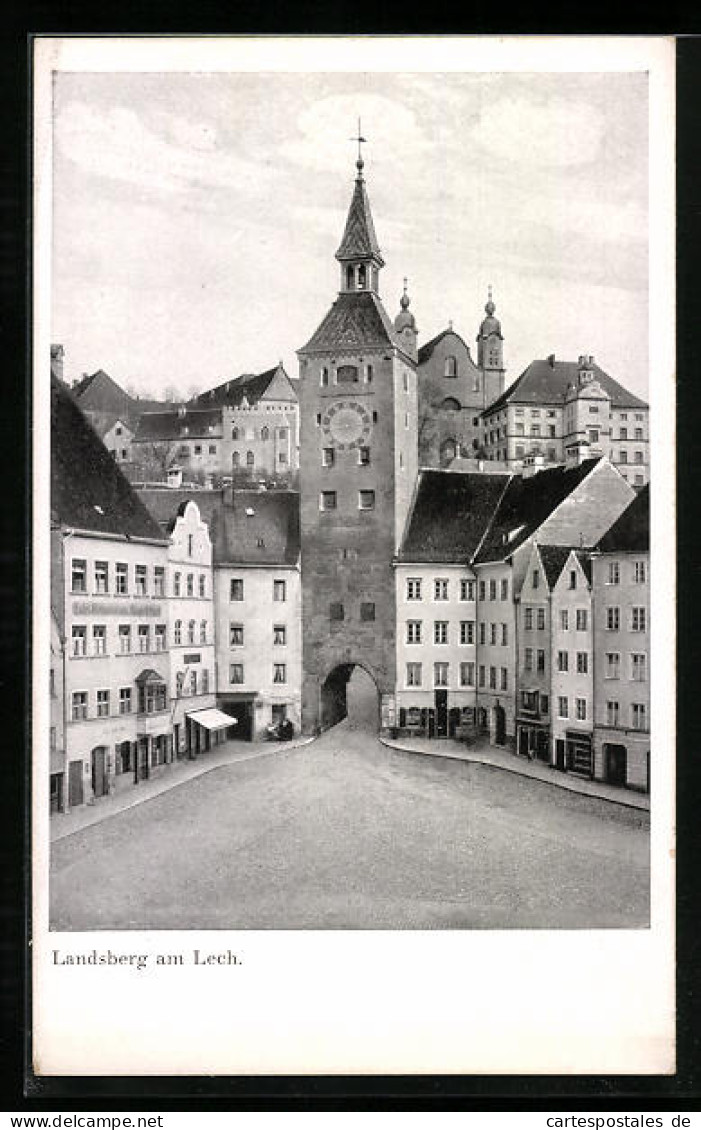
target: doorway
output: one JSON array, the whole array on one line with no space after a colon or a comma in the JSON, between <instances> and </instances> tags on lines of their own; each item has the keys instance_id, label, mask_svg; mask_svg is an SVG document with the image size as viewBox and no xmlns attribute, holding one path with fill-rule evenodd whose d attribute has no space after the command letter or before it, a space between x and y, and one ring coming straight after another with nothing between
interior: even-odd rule
<instances>
[{"instance_id":1,"label":"doorway","mask_svg":"<svg viewBox=\"0 0 701 1130\"><path fill-rule=\"evenodd\" d=\"M377 686L373 678L367 670L359 664L345 663L337 666L329 673L320 688L320 727L322 731L329 729L348 717L350 727L376 732L379 727L379 708L380 698Z\"/></svg>"},{"instance_id":2,"label":"doorway","mask_svg":"<svg viewBox=\"0 0 701 1130\"><path fill-rule=\"evenodd\" d=\"M69 764L69 772L68 793L69 807L82 805L84 801L83 786L83 761L71 761Z\"/></svg>"},{"instance_id":3,"label":"doorway","mask_svg":"<svg viewBox=\"0 0 701 1130\"><path fill-rule=\"evenodd\" d=\"M494 707L495 719L495 744L500 745L505 744L506 738L506 716L504 708L498 705Z\"/></svg>"},{"instance_id":4,"label":"doorway","mask_svg":"<svg viewBox=\"0 0 701 1130\"><path fill-rule=\"evenodd\" d=\"M56 773L50 775L50 814L62 811L63 805L63 773Z\"/></svg>"},{"instance_id":5,"label":"doorway","mask_svg":"<svg viewBox=\"0 0 701 1130\"><path fill-rule=\"evenodd\" d=\"M556 739L556 768L561 771L566 771L566 748L564 739Z\"/></svg>"},{"instance_id":6,"label":"doorway","mask_svg":"<svg viewBox=\"0 0 701 1130\"><path fill-rule=\"evenodd\" d=\"M98 798L106 795L108 790L107 774L106 769L106 751L105 747L98 747L92 750L91 757L91 777L93 796Z\"/></svg>"},{"instance_id":7,"label":"doorway","mask_svg":"<svg viewBox=\"0 0 701 1130\"><path fill-rule=\"evenodd\" d=\"M625 785L627 774L627 751L626 747L620 744L605 744L605 756L606 779L609 783L617 785Z\"/></svg>"}]
</instances>

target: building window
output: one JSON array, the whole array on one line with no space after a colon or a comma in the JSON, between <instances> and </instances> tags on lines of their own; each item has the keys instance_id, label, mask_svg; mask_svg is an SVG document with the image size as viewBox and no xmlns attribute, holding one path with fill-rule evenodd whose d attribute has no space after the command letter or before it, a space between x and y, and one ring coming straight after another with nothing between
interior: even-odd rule
<instances>
[{"instance_id":1,"label":"building window","mask_svg":"<svg viewBox=\"0 0 701 1130\"><path fill-rule=\"evenodd\" d=\"M634 562L634 583L638 584L646 582L647 577L646 562L643 560Z\"/></svg>"},{"instance_id":2,"label":"building window","mask_svg":"<svg viewBox=\"0 0 701 1130\"><path fill-rule=\"evenodd\" d=\"M642 428L636 427L634 430L634 439L637 441L642 441L644 437Z\"/></svg>"},{"instance_id":3,"label":"building window","mask_svg":"<svg viewBox=\"0 0 701 1130\"><path fill-rule=\"evenodd\" d=\"M328 367L323 366L320 372L320 387L328 387L329 381L329 372Z\"/></svg>"},{"instance_id":4,"label":"building window","mask_svg":"<svg viewBox=\"0 0 701 1130\"><path fill-rule=\"evenodd\" d=\"M422 582L420 578L411 578L407 580L407 592L406 599L409 601L420 601L422 598Z\"/></svg>"},{"instance_id":5,"label":"building window","mask_svg":"<svg viewBox=\"0 0 701 1130\"><path fill-rule=\"evenodd\" d=\"M202 683L202 693L206 695L209 691L209 670L206 668L204 668L201 673Z\"/></svg>"},{"instance_id":6,"label":"building window","mask_svg":"<svg viewBox=\"0 0 701 1130\"><path fill-rule=\"evenodd\" d=\"M508 688L508 672L506 667L500 667L500 689L505 692Z\"/></svg>"},{"instance_id":7,"label":"building window","mask_svg":"<svg viewBox=\"0 0 701 1130\"><path fill-rule=\"evenodd\" d=\"M99 594L106 594L108 591L108 562L104 561L96 561L94 569L95 587L95 592Z\"/></svg>"},{"instance_id":8,"label":"building window","mask_svg":"<svg viewBox=\"0 0 701 1130\"><path fill-rule=\"evenodd\" d=\"M568 652L565 650L560 650L557 654L557 669L561 672L568 672Z\"/></svg>"},{"instance_id":9,"label":"building window","mask_svg":"<svg viewBox=\"0 0 701 1130\"><path fill-rule=\"evenodd\" d=\"M619 462L622 464L627 464L628 460L628 454L626 450L621 450L619 454Z\"/></svg>"},{"instance_id":10,"label":"building window","mask_svg":"<svg viewBox=\"0 0 701 1130\"><path fill-rule=\"evenodd\" d=\"M576 665L577 673L582 674L588 674L588 652L576 652Z\"/></svg>"},{"instance_id":11,"label":"building window","mask_svg":"<svg viewBox=\"0 0 701 1130\"><path fill-rule=\"evenodd\" d=\"M337 491L322 491L320 497L320 510L325 511L335 510L337 507Z\"/></svg>"},{"instance_id":12,"label":"building window","mask_svg":"<svg viewBox=\"0 0 701 1130\"><path fill-rule=\"evenodd\" d=\"M524 630L529 631L533 629L533 610L532 606L526 606L524 610Z\"/></svg>"},{"instance_id":13,"label":"building window","mask_svg":"<svg viewBox=\"0 0 701 1130\"><path fill-rule=\"evenodd\" d=\"M448 622L444 621L434 621L434 644L448 644Z\"/></svg>"},{"instance_id":14,"label":"building window","mask_svg":"<svg viewBox=\"0 0 701 1130\"><path fill-rule=\"evenodd\" d=\"M475 624L474 620L460 621L460 643L463 645L472 645L475 641L475 631L474 633Z\"/></svg>"},{"instance_id":15,"label":"building window","mask_svg":"<svg viewBox=\"0 0 701 1130\"><path fill-rule=\"evenodd\" d=\"M456 377L458 374L456 356L448 355L445 360L444 375L447 377Z\"/></svg>"},{"instance_id":16,"label":"building window","mask_svg":"<svg viewBox=\"0 0 701 1130\"><path fill-rule=\"evenodd\" d=\"M590 428L588 431L588 436L590 444L598 444L599 440L599 429Z\"/></svg>"},{"instance_id":17,"label":"building window","mask_svg":"<svg viewBox=\"0 0 701 1130\"><path fill-rule=\"evenodd\" d=\"M209 445L208 449L208 453L212 455L216 455L217 451L217 449L216 445Z\"/></svg>"},{"instance_id":18,"label":"building window","mask_svg":"<svg viewBox=\"0 0 701 1130\"><path fill-rule=\"evenodd\" d=\"M532 437L540 437L541 433L541 426L538 424L532 424L531 426L530 433Z\"/></svg>"},{"instance_id":19,"label":"building window","mask_svg":"<svg viewBox=\"0 0 701 1130\"><path fill-rule=\"evenodd\" d=\"M286 683L287 679L286 672L286 664L282 663L277 663L273 665L273 684L279 684Z\"/></svg>"},{"instance_id":20,"label":"building window","mask_svg":"<svg viewBox=\"0 0 701 1130\"><path fill-rule=\"evenodd\" d=\"M563 608L560 612L560 626L561 630L566 631L568 630L569 617L568 616L568 610Z\"/></svg>"},{"instance_id":21,"label":"building window","mask_svg":"<svg viewBox=\"0 0 701 1130\"><path fill-rule=\"evenodd\" d=\"M482 621L479 625L479 640L480 646L484 646L486 643L486 623Z\"/></svg>"},{"instance_id":22,"label":"building window","mask_svg":"<svg viewBox=\"0 0 701 1130\"><path fill-rule=\"evenodd\" d=\"M200 444L195 444L194 447L194 454L197 455L201 455L202 451L202 445Z\"/></svg>"},{"instance_id":23,"label":"building window","mask_svg":"<svg viewBox=\"0 0 701 1130\"><path fill-rule=\"evenodd\" d=\"M186 580L186 592L188 597L194 597L194 574L188 574Z\"/></svg>"},{"instance_id":24,"label":"building window","mask_svg":"<svg viewBox=\"0 0 701 1130\"><path fill-rule=\"evenodd\" d=\"M155 713L166 710L167 705L166 700L166 688L164 683L145 683L140 686L138 691L139 697L139 713Z\"/></svg>"},{"instance_id":25,"label":"building window","mask_svg":"<svg viewBox=\"0 0 701 1130\"><path fill-rule=\"evenodd\" d=\"M273 581L273 600L276 602L286 602L286 581L277 579Z\"/></svg>"},{"instance_id":26,"label":"building window","mask_svg":"<svg viewBox=\"0 0 701 1130\"><path fill-rule=\"evenodd\" d=\"M261 429L260 437L262 441L268 441L270 437L269 429L267 426L263 426Z\"/></svg>"},{"instance_id":27,"label":"building window","mask_svg":"<svg viewBox=\"0 0 701 1130\"><path fill-rule=\"evenodd\" d=\"M462 662L460 665L460 685L463 687L474 687L474 672L475 666L474 662Z\"/></svg>"},{"instance_id":28,"label":"building window","mask_svg":"<svg viewBox=\"0 0 701 1130\"><path fill-rule=\"evenodd\" d=\"M620 439L624 441L628 439L628 431L627 427L620 427Z\"/></svg>"},{"instance_id":29,"label":"building window","mask_svg":"<svg viewBox=\"0 0 701 1130\"><path fill-rule=\"evenodd\" d=\"M618 631L620 628L620 609L617 607L608 607L606 610L606 629L609 631Z\"/></svg>"},{"instance_id":30,"label":"building window","mask_svg":"<svg viewBox=\"0 0 701 1130\"><path fill-rule=\"evenodd\" d=\"M542 649L537 649L537 672L545 672L545 651Z\"/></svg>"},{"instance_id":31,"label":"building window","mask_svg":"<svg viewBox=\"0 0 701 1130\"><path fill-rule=\"evenodd\" d=\"M632 712L632 728L636 730L647 730L647 704L633 703L631 708Z\"/></svg>"},{"instance_id":32,"label":"building window","mask_svg":"<svg viewBox=\"0 0 701 1130\"><path fill-rule=\"evenodd\" d=\"M460 599L463 601L474 601L475 597L475 584L474 580L468 579L460 579Z\"/></svg>"},{"instance_id":33,"label":"building window","mask_svg":"<svg viewBox=\"0 0 701 1130\"><path fill-rule=\"evenodd\" d=\"M332 602L329 607L329 616L331 621L339 622L344 620L344 605L339 602Z\"/></svg>"},{"instance_id":34,"label":"building window","mask_svg":"<svg viewBox=\"0 0 701 1130\"><path fill-rule=\"evenodd\" d=\"M203 619L200 623L200 644L206 644L207 640L207 621Z\"/></svg>"},{"instance_id":35,"label":"building window","mask_svg":"<svg viewBox=\"0 0 701 1130\"><path fill-rule=\"evenodd\" d=\"M496 579L489 579L489 600L491 601L496 600Z\"/></svg>"},{"instance_id":36,"label":"building window","mask_svg":"<svg viewBox=\"0 0 701 1130\"><path fill-rule=\"evenodd\" d=\"M406 640L407 644L420 644L422 641L422 621L411 620L407 622L407 627Z\"/></svg>"},{"instance_id":37,"label":"building window","mask_svg":"<svg viewBox=\"0 0 701 1130\"><path fill-rule=\"evenodd\" d=\"M335 462L335 452L333 448L327 447L322 449L322 466L327 467L333 466Z\"/></svg>"},{"instance_id":38,"label":"building window","mask_svg":"<svg viewBox=\"0 0 701 1130\"><path fill-rule=\"evenodd\" d=\"M364 466L370 465L371 459L370 447L360 447L358 450L358 464Z\"/></svg>"},{"instance_id":39,"label":"building window","mask_svg":"<svg viewBox=\"0 0 701 1130\"><path fill-rule=\"evenodd\" d=\"M144 565L136 565L135 570L135 591L137 596L147 596L147 567Z\"/></svg>"},{"instance_id":40,"label":"building window","mask_svg":"<svg viewBox=\"0 0 701 1130\"><path fill-rule=\"evenodd\" d=\"M230 684L244 684L244 666L240 663L230 664Z\"/></svg>"},{"instance_id":41,"label":"building window","mask_svg":"<svg viewBox=\"0 0 701 1130\"><path fill-rule=\"evenodd\" d=\"M166 651L166 624L157 624L155 628L155 651Z\"/></svg>"},{"instance_id":42,"label":"building window","mask_svg":"<svg viewBox=\"0 0 701 1130\"><path fill-rule=\"evenodd\" d=\"M362 602L360 606L360 616L361 622L375 622L375 602Z\"/></svg>"},{"instance_id":43,"label":"building window","mask_svg":"<svg viewBox=\"0 0 701 1130\"><path fill-rule=\"evenodd\" d=\"M502 623L501 628L501 646L508 646L508 627L506 623Z\"/></svg>"},{"instance_id":44,"label":"building window","mask_svg":"<svg viewBox=\"0 0 701 1130\"><path fill-rule=\"evenodd\" d=\"M150 636L150 629L148 624L140 624L137 629L138 635L138 640L139 652L144 653L149 652Z\"/></svg>"},{"instance_id":45,"label":"building window","mask_svg":"<svg viewBox=\"0 0 701 1130\"><path fill-rule=\"evenodd\" d=\"M524 670L529 672L533 670L533 648L529 647L526 647L524 653Z\"/></svg>"},{"instance_id":46,"label":"building window","mask_svg":"<svg viewBox=\"0 0 701 1130\"><path fill-rule=\"evenodd\" d=\"M181 593L181 574L175 571L173 579L173 593L175 597L180 597Z\"/></svg>"},{"instance_id":47,"label":"building window","mask_svg":"<svg viewBox=\"0 0 701 1130\"><path fill-rule=\"evenodd\" d=\"M238 646L242 646L244 642L244 629L243 624L237 623L230 623L229 632L230 647Z\"/></svg>"},{"instance_id":48,"label":"building window","mask_svg":"<svg viewBox=\"0 0 701 1130\"><path fill-rule=\"evenodd\" d=\"M619 702L617 701L606 701L606 722L608 726L618 726L620 717Z\"/></svg>"},{"instance_id":49,"label":"building window","mask_svg":"<svg viewBox=\"0 0 701 1130\"><path fill-rule=\"evenodd\" d=\"M246 464L248 468L253 468L255 464L255 460L254 453L249 450L246 455Z\"/></svg>"},{"instance_id":50,"label":"building window","mask_svg":"<svg viewBox=\"0 0 701 1130\"><path fill-rule=\"evenodd\" d=\"M86 593L86 578L87 572L85 559L73 559L71 570L71 591L74 593Z\"/></svg>"},{"instance_id":51,"label":"building window","mask_svg":"<svg viewBox=\"0 0 701 1130\"><path fill-rule=\"evenodd\" d=\"M161 566L156 566L154 569L154 595L161 598L165 596L165 569Z\"/></svg>"},{"instance_id":52,"label":"building window","mask_svg":"<svg viewBox=\"0 0 701 1130\"><path fill-rule=\"evenodd\" d=\"M586 699L577 697L575 700L575 716L578 721L585 721L587 716Z\"/></svg>"},{"instance_id":53,"label":"building window","mask_svg":"<svg viewBox=\"0 0 701 1130\"><path fill-rule=\"evenodd\" d=\"M568 718L569 712L568 698L565 696L558 696L558 717L563 718Z\"/></svg>"},{"instance_id":54,"label":"building window","mask_svg":"<svg viewBox=\"0 0 701 1130\"><path fill-rule=\"evenodd\" d=\"M195 642L195 620L190 620L188 624L188 644L193 645Z\"/></svg>"},{"instance_id":55,"label":"building window","mask_svg":"<svg viewBox=\"0 0 701 1130\"><path fill-rule=\"evenodd\" d=\"M496 646L497 640L497 623L490 623L490 646Z\"/></svg>"},{"instance_id":56,"label":"building window","mask_svg":"<svg viewBox=\"0 0 701 1130\"><path fill-rule=\"evenodd\" d=\"M540 632L545 629L545 610L542 606L537 609L537 628Z\"/></svg>"},{"instance_id":57,"label":"building window","mask_svg":"<svg viewBox=\"0 0 701 1130\"><path fill-rule=\"evenodd\" d=\"M86 691L79 691L72 694L72 721L87 720L88 712L88 695Z\"/></svg>"},{"instance_id":58,"label":"building window","mask_svg":"<svg viewBox=\"0 0 701 1130\"><path fill-rule=\"evenodd\" d=\"M515 426L515 434L518 436L524 436L525 434L524 422L517 422ZM521 452L523 452L523 447L520 448Z\"/></svg>"},{"instance_id":59,"label":"building window","mask_svg":"<svg viewBox=\"0 0 701 1130\"><path fill-rule=\"evenodd\" d=\"M109 716L109 690L98 690L96 695L97 703L97 717L105 717Z\"/></svg>"},{"instance_id":60,"label":"building window","mask_svg":"<svg viewBox=\"0 0 701 1130\"><path fill-rule=\"evenodd\" d=\"M619 679L620 675L620 653L606 653L605 658L605 678L610 679Z\"/></svg>"},{"instance_id":61,"label":"building window","mask_svg":"<svg viewBox=\"0 0 701 1130\"><path fill-rule=\"evenodd\" d=\"M489 688L495 690L497 686L497 674L495 666L490 666L489 671Z\"/></svg>"},{"instance_id":62,"label":"building window","mask_svg":"<svg viewBox=\"0 0 701 1130\"><path fill-rule=\"evenodd\" d=\"M286 626L277 624L273 628L273 646L285 646L287 642L286 633Z\"/></svg>"},{"instance_id":63,"label":"building window","mask_svg":"<svg viewBox=\"0 0 701 1130\"><path fill-rule=\"evenodd\" d=\"M73 657L79 657L87 655L87 648L86 644L87 638L87 630L85 626L74 626L72 628L72 653Z\"/></svg>"},{"instance_id":64,"label":"building window","mask_svg":"<svg viewBox=\"0 0 701 1130\"><path fill-rule=\"evenodd\" d=\"M132 691L130 687L119 689L119 714L129 714L132 710Z\"/></svg>"},{"instance_id":65,"label":"building window","mask_svg":"<svg viewBox=\"0 0 701 1130\"><path fill-rule=\"evenodd\" d=\"M230 581L230 601L243 601L244 597L244 582L242 578L232 578Z\"/></svg>"},{"instance_id":66,"label":"building window","mask_svg":"<svg viewBox=\"0 0 701 1130\"><path fill-rule=\"evenodd\" d=\"M576 631L586 631L588 624L588 615L586 609L576 609Z\"/></svg>"},{"instance_id":67,"label":"building window","mask_svg":"<svg viewBox=\"0 0 701 1130\"><path fill-rule=\"evenodd\" d=\"M618 561L611 561L608 563L607 584L614 585L618 585L620 582L620 566Z\"/></svg>"},{"instance_id":68,"label":"building window","mask_svg":"<svg viewBox=\"0 0 701 1130\"><path fill-rule=\"evenodd\" d=\"M375 494L374 490L360 490L358 493L358 508L361 510L372 510L375 506Z\"/></svg>"},{"instance_id":69,"label":"building window","mask_svg":"<svg viewBox=\"0 0 701 1130\"><path fill-rule=\"evenodd\" d=\"M174 644L179 647L182 643L182 620L176 620L174 624Z\"/></svg>"},{"instance_id":70,"label":"building window","mask_svg":"<svg viewBox=\"0 0 701 1130\"><path fill-rule=\"evenodd\" d=\"M503 578L500 583L500 598L504 601L508 600L509 588L509 583L508 578Z\"/></svg>"},{"instance_id":71,"label":"building window","mask_svg":"<svg viewBox=\"0 0 701 1130\"><path fill-rule=\"evenodd\" d=\"M540 570L536 569L532 571L532 588L536 590L539 586L539 571Z\"/></svg>"},{"instance_id":72,"label":"building window","mask_svg":"<svg viewBox=\"0 0 701 1130\"><path fill-rule=\"evenodd\" d=\"M449 665L445 662L436 662L434 665L434 687L448 687L448 679Z\"/></svg>"},{"instance_id":73,"label":"building window","mask_svg":"<svg viewBox=\"0 0 701 1130\"><path fill-rule=\"evenodd\" d=\"M206 594L206 579L204 574L200 574L198 580L199 590L199 594L200 598L205 598Z\"/></svg>"},{"instance_id":74,"label":"building window","mask_svg":"<svg viewBox=\"0 0 701 1130\"><path fill-rule=\"evenodd\" d=\"M406 666L406 685L409 687L420 687L422 684L422 667L421 663L408 663Z\"/></svg>"},{"instance_id":75,"label":"building window","mask_svg":"<svg viewBox=\"0 0 701 1130\"><path fill-rule=\"evenodd\" d=\"M232 467L237 469L240 465L240 454L237 450L232 453Z\"/></svg>"},{"instance_id":76,"label":"building window","mask_svg":"<svg viewBox=\"0 0 701 1130\"><path fill-rule=\"evenodd\" d=\"M188 557L192 557L194 549L194 535L188 533L187 538L187 553Z\"/></svg>"},{"instance_id":77,"label":"building window","mask_svg":"<svg viewBox=\"0 0 701 1130\"><path fill-rule=\"evenodd\" d=\"M478 589L479 595L479 600L484 601L486 597L486 584L484 580L480 580Z\"/></svg>"},{"instance_id":78,"label":"building window","mask_svg":"<svg viewBox=\"0 0 701 1130\"><path fill-rule=\"evenodd\" d=\"M93 653L96 655L106 655L106 637L107 633L105 625L95 625L93 628Z\"/></svg>"},{"instance_id":79,"label":"building window","mask_svg":"<svg viewBox=\"0 0 701 1130\"><path fill-rule=\"evenodd\" d=\"M577 586L577 575L576 570L571 570L569 574L569 590L576 590Z\"/></svg>"},{"instance_id":80,"label":"building window","mask_svg":"<svg viewBox=\"0 0 701 1130\"><path fill-rule=\"evenodd\" d=\"M632 608L631 613L631 630L635 632L644 632L646 629L646 608L637 606Z\"/></svg>"},{"instance_id":81,"label":"building window","mask_svg":"<svg viewBox=\"0 0 701 1130\"><path fill-rule=\"evenodd\" d=\"M439 601L448 601L448 579L434 579L434 600Z\"/></svg>"},{"instance_id":82,"label":"building window","mask_svg":"<svg viewBox=\"0 0 701 1130\"><path fill-rule=\"evenodd\" d=\"M117 595L126 595L128 592L128 565L125 563L116 563L115 582L115 591Z\"/></svg>"},{"instance_id":83,"label":"building window","mask_svg":"<svg viewBox=\"0 0 701 1130\"><path fill-rule=\"evenodd\" d=\"M646 681L647 675L647 658L645 653L631 653L631 677L633 681Z\"/></svg>"}]
</instances>

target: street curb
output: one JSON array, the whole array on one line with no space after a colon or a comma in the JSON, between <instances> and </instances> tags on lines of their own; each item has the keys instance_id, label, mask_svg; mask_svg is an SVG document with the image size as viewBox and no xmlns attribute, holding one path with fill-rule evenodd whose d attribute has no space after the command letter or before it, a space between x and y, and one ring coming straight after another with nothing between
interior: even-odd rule
<instances>
[{"instance_id":1,"label":"street curb","mask_svg":"<svg viewBox=\"0 0 701 1130\"><path fill-rule=\"evenodd\" d=\"M597 792L584 791L578 788L569 781L555 779L551 781L525 773L516 766L501 765L477 755L468 755L462 756L449 752L439 751L435 752L415 749L398 744L384 738L378 733L378 739L386 748L411 755L424 757L432 759L441 758L465 763L478 764L500 771L507 772L542 785L558 788L585 797L594 799L621 806L633 811L644 813L650 816L650 808L631 803L628 799L610 797Z\"/></svg>"},{"instance_id":2,"label":"street curb","mask_svg":"<svg viewBox=\"0 0 701 1130\"><path fill-rule=\"evenodd\" d=\"M207 774L223 768L230 768L236 765L306 747L317 739L314 735L299 740L287 742L274 749L262 749L257 752L213 765L204 765L201 771L182 780L174 781L159 791L148 796L140 795L134 796L133 801L127 805L114 811L105 812L104 816L80 827L71 829L49 836L49 847L83 831L93 828L140 805L154 800Z\"/></svg>"}]
</instances>

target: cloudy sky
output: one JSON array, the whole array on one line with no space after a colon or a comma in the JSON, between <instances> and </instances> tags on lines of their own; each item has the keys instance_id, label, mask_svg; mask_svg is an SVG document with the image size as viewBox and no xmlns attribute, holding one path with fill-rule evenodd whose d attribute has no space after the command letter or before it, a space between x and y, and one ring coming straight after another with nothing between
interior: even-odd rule
<instances>
[{"instance_id":1,"label":"cloudy sky","mask_svg":"<svg viewBox=\"0 0 701 1130\"><path fill-rule=\"evenodd\" d=\"M282 361L293 376L297 371L295 350L305 344L338 291L337 249L353 187L357 116L362 117L368 190L386 266L381 275L381 296L390 315L395 316L405 274L422 343L452 323L473 345L490 282L504 332L507 381L514 380L532 359L553 353L568 360L586 352L633 391L648 395L647 82L644 74L373 73L57 74L54 87L53 340L65 345L67 379L100 369L145 395L160 395L168 385L185 395L246 371L260 371Z\"/></svg>"}]
</instances>

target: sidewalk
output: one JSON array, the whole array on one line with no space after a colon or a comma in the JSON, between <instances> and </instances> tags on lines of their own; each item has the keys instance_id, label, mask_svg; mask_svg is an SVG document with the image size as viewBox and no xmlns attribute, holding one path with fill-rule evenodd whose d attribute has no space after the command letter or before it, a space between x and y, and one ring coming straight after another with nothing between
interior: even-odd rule
<instances>
[{"instance_id":1,"label":"sidewalk","mask_svg":"<svg viewBox=\"0 0 701 1130\"><path fill-rule=\"evenodd\" d=\"M649 812L650 808L650 799L649 795L609 784L601 781L595 781L557 770L553 767L487 744L470 747L451 739L404 738L400 740L394 740L378 735L380 742L387 747L408 753L432 757L439 757L483 764L544 782L549 785Z\"/></svg>"},{"instance_id":2,"label":"sidewalk","mask_svg":"<svg viewBox=\"0 0 701 1130\"><path fill-rule=\"evenodd\" d=\"M288 742L255 743L243 741L228 741L205 753L200 754L195 760L176 761L166 767L156 776L117 793L113 793L94 802L74 809L67 814L59 813L50 818L50 841L55 842L146 801L150 800L176 787L222 766L262 758L305 746L315 739L302 735Z\"/></svg>"}]
</instances>

